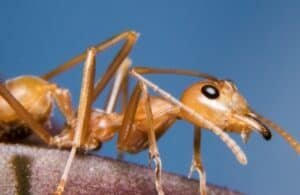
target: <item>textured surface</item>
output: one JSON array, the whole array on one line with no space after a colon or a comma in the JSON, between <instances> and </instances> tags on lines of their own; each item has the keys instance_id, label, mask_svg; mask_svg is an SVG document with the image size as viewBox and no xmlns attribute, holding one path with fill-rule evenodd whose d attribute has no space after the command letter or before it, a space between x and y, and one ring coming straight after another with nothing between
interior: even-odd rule
<instances>
[{"instance_id":1,"label":"textured surface","mask_svg":"<svg viewBox=\"0 0 300 195\"><path fill-rule=\"evenodd\" d=\"M35 147L31 146L6 144L0 143L0 168L1 172L0 183L0 190L1 194L50 194L55 188L60 177L69 153L61 150ZM154 183L154 175L153 170L142 166L127 163L105 158L78 154L72 166L69 179L66 188L65 194L155 194ZM163 173L163 183L165 194L197 194L198 184L197 180L190 180L183 177L167 173ZM214 186L209 186L210 194L241 194L227 189Z\"/></svg>"}]
</instances>

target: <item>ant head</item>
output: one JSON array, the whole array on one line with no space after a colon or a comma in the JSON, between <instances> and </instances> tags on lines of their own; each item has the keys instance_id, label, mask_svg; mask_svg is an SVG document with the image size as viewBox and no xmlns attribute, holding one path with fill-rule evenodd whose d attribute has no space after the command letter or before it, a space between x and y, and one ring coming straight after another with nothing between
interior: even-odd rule
<instances>
[{"instance_id":1,"label":"ant head","mask_svg":"<svg viewBox=\"0 0 300 195\"><path fill-rule=\"evenodd\" d=\"M194 84L184 91L181 100L184 104L192 109L199 114L219 127L225 130L241 133L241 135L247 135L253 130L257 130L268 141L271 137L271 132L267 127L251 110L247 102L244 97L240 94L237 88L233 82L229 80L205 80ZM208 128L188 113L182 111L182 117L191 122L203 128Z\"/></svg>"}]
</instances>

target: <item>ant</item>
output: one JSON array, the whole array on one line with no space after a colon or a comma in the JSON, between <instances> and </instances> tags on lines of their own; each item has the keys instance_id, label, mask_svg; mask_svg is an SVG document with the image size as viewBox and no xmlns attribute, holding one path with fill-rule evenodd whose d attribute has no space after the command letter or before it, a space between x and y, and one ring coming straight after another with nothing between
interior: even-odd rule
<instances>
[{"instance_id":1,"label":"ant","mask_svg":"<svg viewBox=\"0 0 300 195\"><path fill-rule=\"evenodd\" d=\"M138 85L124 115L115 113L111 113L115 103L116 94L119 90L114 85L110 100L107 106L106 112L91 109L92 97L97 97L109 80L111 76L106 76L115 74L116 70L111 69L114 67L122 69L122 63L125 66L129 64L128 59L121 59L128 55L130 47L126 44L131 44L135 42L129 37L127 41L115 59L109 67L104 76L94 87L95 59L96 53L111 45L106 42L114 43L124 35L138 37L132 32L128 32L119 35L99 45L90 49L85 53L78 56L41 77L27 76L19 77L9 80L4 84L0 84L0 93L2 97L1 101L2 109L10 112L12 117L3 117L3 120L9 131L0 138L4 141L6 137L14 138L15 130L28 130L28 127L42 139L46 143L51 146L55 146L61 148L72 148L64 173L55 193L60 194L63 192L68 173L77 148L84 150L90 150L98 148L101 143L110 140L114 135L121 128L119 136L118 147L119 151L125 151L135 153L147 147L147 138L143 134L140 141L125 135L134 122L138 130L148 131L147 125L153 126L147 123L152 121L142 113L142 123L147 126L140 126L138 121L132 121L134 107L140 92ZM77 115L72 109L71 102L71 98L68 90L59 88L53 83L48 82L49 79L79 63L84 57L86 58L83 72L82 87L78 111ZM57 105L64 115L66 119L66 124L63 130L60 134L53 137L40 125L49 120L52 107L52 97L56 101ZM161 164L156 144L156 139L153 131L149 132L150 152L151 159L154 159L157 166L156 171L156 183L158 194L163 194L160 182L161 172ZM219 129L216 130L221 136L238 157L240 161L246 162L246 157L236 143ZM159 124L162 130L169 127L163 124L165 119ZM122 78L115 82L116 86L121 82ZM9 129L9 125L15 125L13 129ZM171 107L170 103L165 102L167 107ZM198 76L202 77L206 75L200 73ZM128 139L131 139L131 143L127 143ZM181 71L185 74L189 71ZM137 135L141 133L135 131ZM139 145L144 142L143 146ZM128 92L124 90L124 94ZM127 48L126 52L123 51ZM123 95L126 99L126 95ZM212 128L218 128L213 126Z\"/></svg>"},{"instance_id":2,"label":"ant","mask_svg":"<svg viewBox=\"0 0 300 195\"><path fill-rule=\"evenodd\" d=\"M248 137L254 128L268 141L271 137L271 133L267 126L271 127L281 135L294 147L298 154L300 153L300 146L292 137L279 127L269 120L254 112L248 105L246 101L239 93L233 82L226 80L220 80L212 76L206 74L183 70L154 69L142 67L130 68L127 73L138 79L138 83L133 92L124 112L120 113L116 113L112 112L114 106L108 106L107 112L91 109L92 104L107 83L109 78L104 82L105 75L98 83L105 83L98 87L94 87L95 59L97 48L92 48L87 51L86 55L78 113L66 127L61 134L51 139L53 144L60 147L72 148L63 176L55 193L60 194L63 192L68 173L77 148L85 150L96 149L100 143L110 140L114 135L118 133L118 151L124 152L137 153L149 147L149 156L151 160L154 160L156 177L155 183L158 194L163 194L161 182L161 162L158 149L156 142L177 119L183 119L194 124L194 152L190 175L193 171L197 171L201 178L199 187L202 195L206 194L206 175L202 164L200 151L201 137L201 128L210 129L214 133L220 137L236 156L239 161L243 164L247 163L246 157L235 141L230 138L226 132L231 132L240 133L245 141ZM179 74L202 77L206 79L190 86L184 92L180 101L170 95L140 75L149 73L166 73ZM39 125L32 117L9 92L6 88L0 85L0 93L5 99L17 112L30 128L34 128ZM125 62L129 64L128 60L124 58L116 65L115 71L109 67L107 74L113 75L118 67ZM159 96L150 96L148 93L148 86L161 95ZM62 69L57 69L50 74L46 74L45 78L49 78L54 75L61 72ZM127 94L125 85L123 85L124 91L126 98ZM112 97L109 101L115 103ZM68 68L74 66L72 63ZM25 118L31 118L29 121Z\"/></svg>"}]
</instances>

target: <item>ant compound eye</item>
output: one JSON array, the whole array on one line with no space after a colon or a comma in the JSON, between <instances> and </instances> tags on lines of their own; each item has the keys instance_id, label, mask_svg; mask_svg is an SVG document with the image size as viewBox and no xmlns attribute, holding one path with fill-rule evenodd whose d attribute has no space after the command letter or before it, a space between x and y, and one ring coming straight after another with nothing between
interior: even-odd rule
<instances>
[{"instance_id":1,"label":"ant compound eye","mask_svg":"<svg viewBox=\"0 0 300 195\"><path fill-rule=\"evenodd\" d=\"M201 90L204 95L208 98L211 99L215 99L219 97L219 92L217 88L211 85L206 85L204 86L203 86Z\"/></svg>"}]
</instances>

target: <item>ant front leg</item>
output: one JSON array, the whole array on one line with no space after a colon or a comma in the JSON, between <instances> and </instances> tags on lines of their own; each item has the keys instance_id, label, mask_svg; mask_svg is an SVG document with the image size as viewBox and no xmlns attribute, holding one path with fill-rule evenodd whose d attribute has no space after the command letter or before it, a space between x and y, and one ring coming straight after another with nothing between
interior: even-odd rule
<instances>
[{"instance_id":1,"label":"ant front leg","mask_svg":"<svg viewBox=\"0 0 300 195\"><path fill-rule=\"evenodd\" d=\"M153 126L153 115L152 111L151 106L149 95L147 90L147 86L143 83L142 84L142 88L143 92L141 101L145 102L145 108L148 125L148 132L149 152L149 157L151 162L153 160L155 164L155 171L156 177L155 181L156 189L159 195L163 195L164 194L161 182L162 166L161 160L160 158L159 151L157 145L155 134Z\"/></svg>"},{"instance_id":2,"label":"ant front leg","mask_svg":"<svg viewBox=\"0 0 300 195\"><path fill-rule=\"evenodd\" d=\"M60 148L62 147L67 148L71 148L72 146L72 140L74 136L74 129L76 125L76 115L72 105L72 99L69 90L65 89L59 88L55 86L53 90L52 91L53 96L59 110L61 112L65 119L65 128L58 135L54 136L53 142L52 144L57 147Z\"/></svg>"},{"instance_id":3,"label":"ant front leg","mask_svg":"<svg viewBox=\"0 0 300 195\"><path fill-rule=\"evenodd\" d=\"M191 166L190 171L188 176L189 178L191 177L193 172L195 171L199 174L200 180L200 186L199 184L200 189L200 193L201 195L205 195L207 194L206 183L206 176L204 168L202 163L201 156L201 148L200 150L201 144L201 128L194 126L194 138L193 153L193 157Z\"/></svg>"},{"instance_id":4,"label":"ant front leg","mask_svg":"<svg viewBox=\"0 0 300 195\"><path fill-rule=\"evenodd\" d=\"M156 140L153 124L153 116L151 108L150 99L147 90L146 85L141 82L139 82L136 86L130 99L125 112L121 130L120 130L118 138L118 147L119 151L123 151L136 152L142 148L137 148L132 144L131 140L134 136L135 131L137 130L134 122L137 110L138 105L145 105L144 109L146 114L146 120L148 128L147 129L147 137L149 145L149 155L150 159L154 161L155 165L155 171L156 177L155 181L156 189L159 195L163 195L164 194L161 183L161 176L162 166L157 145ZM141 101L141 104L138 103Z\"/></svg>"},{"instance_id":5,"label":"ant front leg","mask_svg":"<svg viewBox=\"0 0 300 195\"><path fill-rule=\"evenodd\" d=\"M58 108L63 115L68 125L72 125L72 124L74 121L75 117L75 113L72 106L72 99L69 90L65 89L58 88L56 87L53 91L54 98L58 107Z\"/></svg>"}]
</instances>

